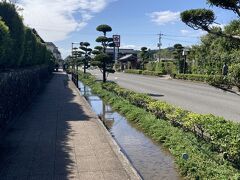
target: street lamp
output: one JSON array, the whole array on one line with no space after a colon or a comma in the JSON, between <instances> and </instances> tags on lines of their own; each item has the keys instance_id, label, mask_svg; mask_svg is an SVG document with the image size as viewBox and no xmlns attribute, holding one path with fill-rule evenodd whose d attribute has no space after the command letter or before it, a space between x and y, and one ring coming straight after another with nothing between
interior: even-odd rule
<instances>
[{"instance_id":1,"label":"street lamp","mask_svg":"<svg viewBox=\"0 0 240 180\"><path fill-rule=\"evenodd\" d=\"M184 48L182 52L182 56L184 57L183 68L183 74L187 73L186 72L186 64L187 56L189 53L189 49L185 48Z\"/></svg>"}]
</instances>

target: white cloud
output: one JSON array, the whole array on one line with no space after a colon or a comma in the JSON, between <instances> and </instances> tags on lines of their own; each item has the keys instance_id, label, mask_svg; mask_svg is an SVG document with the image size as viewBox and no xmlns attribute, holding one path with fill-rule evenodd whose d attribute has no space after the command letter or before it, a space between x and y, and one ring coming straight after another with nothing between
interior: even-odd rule
<instances>
[{"instance_id":1,"label":"white cloud","mask_svg":"<svg viewBox=\"0 0 240 180\"><path fill-rule=\"evenodd\" d=\"M180 31L182 35L186 35L190 33L190 31L188 30L180 30Z\"/></svg>"},{"instance_id":2,"label":"white cloud","mask_svg":"<svg viewBox=\"0 0 240 180\"><path fill-rule=\"evenodd\" d=\"M182 35L191 38L189 37L193 37L197 38L202 36L206 34L207 34L207 32L202 30L191 30L184 29L180 30L180 32Z\"/></svg>"},{"instance_id":3,"label":"white cloud","mask_svg":"<svg viewBox=\"0 0 240 180\"><path fill-rule=\"evenodd\" d=\"M153 12L147 15L152 19L150 20L158 25L164 25L168 23L173 23L179 20L180 14L180 12L165 11L162 11L158 12Z\"/></svg>"},{"instance_id":4,"label":"white cloud","mask_svg":"<svg viewBox=\"0 0 240 180\"><path fill-rule=\"evenodd\" d=\"M29 26L37 29L37 30L44 40L49 41L60 41L66 39L70 33L76 30L80 30L86 26L89 20L97 13L102 11L112 0L20 0L19 4L24 8L23 12L22 12L24 19L25 24Z\"/></svg>"},{"instance_id":5,"label":"white cloud","mask_svg":"<svg viewBox=\"0 0 240 180\"><path fill-rule=\"evenodd\" d=\"M224 26L225 28L226 24L219 24L215 23L210 27L219 27L223 30L224 30Z\"/></svg>"}]
</instances>

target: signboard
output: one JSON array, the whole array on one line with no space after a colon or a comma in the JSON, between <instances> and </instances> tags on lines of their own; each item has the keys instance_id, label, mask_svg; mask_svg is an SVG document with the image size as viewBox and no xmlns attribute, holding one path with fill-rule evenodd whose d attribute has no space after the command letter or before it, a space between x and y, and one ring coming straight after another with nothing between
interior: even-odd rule
<instances>
[{"instance_id":1,"label":"signboard","mask_svg":"<svg viewBox=\"0 0 240 180\"><path fill-rule=\"evenodd\" d=\"M113 35L113 41L115 45L115 47L120 47L120 35Z\"/></svg>"}]
</instances>

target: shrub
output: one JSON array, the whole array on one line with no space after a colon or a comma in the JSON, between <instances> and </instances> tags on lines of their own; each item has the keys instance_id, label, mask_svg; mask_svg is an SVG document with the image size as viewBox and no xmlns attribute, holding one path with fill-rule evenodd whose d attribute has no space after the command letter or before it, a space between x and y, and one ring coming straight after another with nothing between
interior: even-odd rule
<instances>
[{"instance_id":1,"label":"shrub","mask_svg":"<svg viewBox=\"0 0 240 180\"><path fill-rule=\"evenodd\" d=\"M207 82L207 81L209 77L209 75L194 74L176 74L175 77L177 79L189 80L196 81Z\"/></svg>"},{"instance_id":2,"label":"shrub","mask_svg":"<svg viewBox=\"0 0 240 180\"><path fill-rule=\"evenodd\" d=\"M144 75L156 76L160 76L164 73L160 72L152 71L145 70L141 73Z\"/></svg>"},{"instance_id":3,"label":"shrub","mask_svg":"<svg viewBox=\"0 0 240 180\"><path fill-rule=\"evenodd\" d=\"M142 70L132 69L126 69L125 72L127 73L138 74L142 74Z\"/></svg>"},{"instance_id":4,"label":"shrub","mask_svg":"<svg viewBox=\"0 0 240 180\"><path fill-rule=\"evenodd\" d=\"M10 67L16 67L23 62L22 61L24 50L24 26L22 20L22 19L18 14L17 12L14 4L6 3L8 2L2 1L4 2L0 2L0 15L2 18L2 19L9 28L10 36L13 41L11 48L12 51L11 52L9 55L9 59L7 59L8 65Z\"/></svg>"},{"instance_id":5,"label":"shrub","mask_svg":"<svg viewBox=\"0 0 240 180\"><path fill-rule=\"evenodd\" d=\"M24 54L23 61L21 65L24 66L30 66L34 64L38 64L34 61L36 61L36 51L40 49L37 49L37 39L30 28L26 28L25 36L24 49Z\"/></svg>"},{"instance_id":6,"label":"shrub","mask_svg":"<svg viewBox=\"0 0 240 180\"><path fill-rule=\"evenodd\" d=\"M8 55L9 56L11 44L11 40L9 32L9 28L6 26L4 22L0 20L0 69L1 69L6 66L7 66L9 59Z\"/></svg>"},{"instance_id":7,"label":"shrub","mask_svg":"<svg viewBox=\"0 0 240 180\"><path fill-rule=\"evenodd\" d=\"M37 67L21 70L9 72L0 73L0 125L0 129L5 126L6 123L19 113L23 111L25 107L31 103L32 98L39 90L43 84L43 83L49 76L48 66L39 66Z\"/></svg>"},{"instance_id":8,"label":"shrub","mask_svg":"<svg viewBox=\"0 0 240 180\"><path fill-rule=\"evenodd\" d=\"M195 74L177 74L172 78L179 79L195 81L205 82L213 86L220 87L226 86L227 84L228 88L230 88L232 84L231 79L229 77L220 75L211 75Z\"/></svg>"},{"instance_id":9,"label":"shrub","mask_svg":"<svg viewBox=\"0 0 240 180\"><path fill-rule=\"evenodd\" d=\"M156 100L144 94L134 92L120 87L114 83L107 83L103 88L120 96L126 99L134 105L135 105L153 113L157 118L162 119L168 121L174 125L184 129L192 132L198 137L208 142L212 145L213 150L219 152L226 154L225 158L232 162L238 166L240 161L240 148L238 148L240 145L240 138L238 139L240 132L240 125L230 121L228 121L223 118L212 115L203 115L195 113L190 112L161 101Z\"/></svg>"},{"instance_id":10,"label":"shrub","mask_svg":"<svg viewBox=\"0 0 240 180\"><path fill-rule=\"evenodd\" d=\"M233 123L222 118L219 118L212 115L203 115L192 113L182 110L179 108L172 108L172 106L164 102L158 102L154 99L152 103L150 98L143 94L136 93L119 87L117 84L111 83L102 85L96 81L94 77L80 73L79 77L81 80L92 88L93 92L103 98L103 100L111 104L113 108L121 113L130 121L135 123L148 135L153 139L161 143L170 150L170 151L175 157L176 162L180 168L180 173L188 179L227 179L230 177L237 180L240 175L239 170L234 168L231 163L225 161L223 157L225 157L230 161L230 157L237 158L239 151L239 125L237 126ZM153 112L155 110L168 119L169 117L174 118L177 122L179 118L185 126L191 129L193 127L207 129L207 133L209 133L211 138L211 143L208 141L204 141L191 133L183 131L179 128L172 126L169 121L165 121L162 119L157 119ZM140 104L144 107L149 104L150 112L136 106L135 103L134 98L139 99L141 94L143 98ZM222 154L213 150L213 145L223 148L221 152L228 152ZM181 158L183 153L188 153L190 157L187 161Z\"/></svg>"},{"instance_id":11,"label":"shrub","mask_svg":"<svg viewBox=\"0 0 240 180\"><path fill-rule=\"evenodd\" d=\"M220 75L209 75L207 79L206 80L207 83L213 86L220 87L225 86L223 85L228 85L230 89L231 83L230 79L226 76Z\"/></svg>"},{"instance_id":12,"label":"shrub","mask_svg":"<svg viewBox=\"0 0 240 180\"><path fill-rule=\"evenodd\" d=\"M229 72L229 77L235 86L237 86L239 89L240 91L240 63L232 65L231 65L229 70L230 74Z\"/></svg>"}]
</instances>

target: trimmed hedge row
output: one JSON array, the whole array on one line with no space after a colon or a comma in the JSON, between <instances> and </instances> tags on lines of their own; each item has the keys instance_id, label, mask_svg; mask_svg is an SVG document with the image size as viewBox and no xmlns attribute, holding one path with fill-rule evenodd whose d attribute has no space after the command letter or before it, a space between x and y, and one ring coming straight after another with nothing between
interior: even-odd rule
<instances>
[{"instance_id":1,"label":"trimmed hedge row","mask_svg":"<svg viewBox=\"0 0 240 180\"><path fill-rule=\"evenodd\" d=\"M156 76L160 76L164 74L161 72L152 71L144 70L131 69L127 69L126 71L125 69L125 73L140 74L145 75Z\"/></svg>"},{"instance_id":2,"label":"trimmed hedge row","mask_svg":"<svg viewBox=\"0 0 240 180\"><path fill-rule=\"evenodd\" d=\"M153 99L150 96L138 93L122 88L114 83L107 83L102 86L107 90L113 92L118 95L127 99L135 105L143 108L152 113L157 117L168 121L172 123L173 125L178 126L186 130L193 132L197 136L211 144L213 151L224 153L224 157L233 163L240 168L240 124L230 121L224 119L224 118L211 115L203 115L187 111L169 104L165 102Z\"/></svg>"},{"instance_id":3,"label":"trimmed hedge row","mask_svg":"<svg viewBox=\"0 0 240 180\"><path fill-rule=\"evenodd\" d=\"M97 82L93 76L80 73L79 77L84 83L88 85L92 88L93 92L100 96L106 101L111 104L113 108L123 114L128 120L133 122L137 124L144 132L150 136L155 140L161 143L166 147L169 148L170 152L175 156L175 160L179 167L182 175L189 179L227 179L231 176L231 179L237 179L240 177L240 173L238 169L233 168L229 162L224 160L223 155L222 156L217 153L212 151L212 145L211 145L205 141L203 141L198 138L191 133L183 131L179 128L172 126L171 121L166 121L159 119L154 115L150 112L143 109L133 104L133 102L139 104L139 106L143 106L147 101L148 103L152 101L148 96L142 94L134 93L135 92L125 94L125 90L123 88L119 88L115 84L110 83L104 84ZM188 160L184 160L181 155L186 152L190 157ZM116 88L115 92L110 91L114 87ZM119 97L116 92L119 89ZM122 93L129 96L124 97ZM112 88L107 89L110 85ZM132 101L133 99L137 102Z\"/></svg>"},{"instance_id":4,"label":"trimmed hedge row","mask_svg":"<svg viewBox=\"0 0 240 180\"><path fill-rule=\"evenodd\" d=\"M18 13L15 5L6 1L1 1L0 4L0 71L4 70L20 68L44 64L53 65L54 58L51 52L47 50L45 45L35 30L29 28L24 26L22 18Z\"/></svg>"},{"instance_id":5,"label":"trimmed hedge row","mask_svg":"<svg viewBox=\"0 0 240 180\"><path fill-rule=\"evenodd\" d=\"M213 86L220 87L224 87L231 88L232 86L236 86L240 88L240 76L239 78L240 72L240 65L236 64L236 66L239 66L239 71L238 69L229 74L229 76L217 75L213 75L195 74L177 74L173 76L173 78L178 79L188 80L192 81L196 81L205 82Z\"/></svg>"},{"instance_id":6,"label":"trimmed hedge row","mask_svg":"<svg viewBox=\"0 0 240 180\"><path fill-rule=\"evenodd\" d=\"M173 77L177 79L189 80L196 81L207 82L209 77L209 75L194 74L177 74Z\"/></svg>"},{"instance_id":7,"label":"trimmed hedge row","mask_svg":"<svg viewBox=\"0 0 240 180\"><path fill-rule=\"evenodd\" d=\"M40 89L44 82L50 75L49 71L48 66L40 66L36 67L23 70L14 71L12 72L0 73L0 124L0 128L3 128L8 122L10 120L25 109L27 105L31 103L32 98Z\"/></svg>"}]
</instances>

